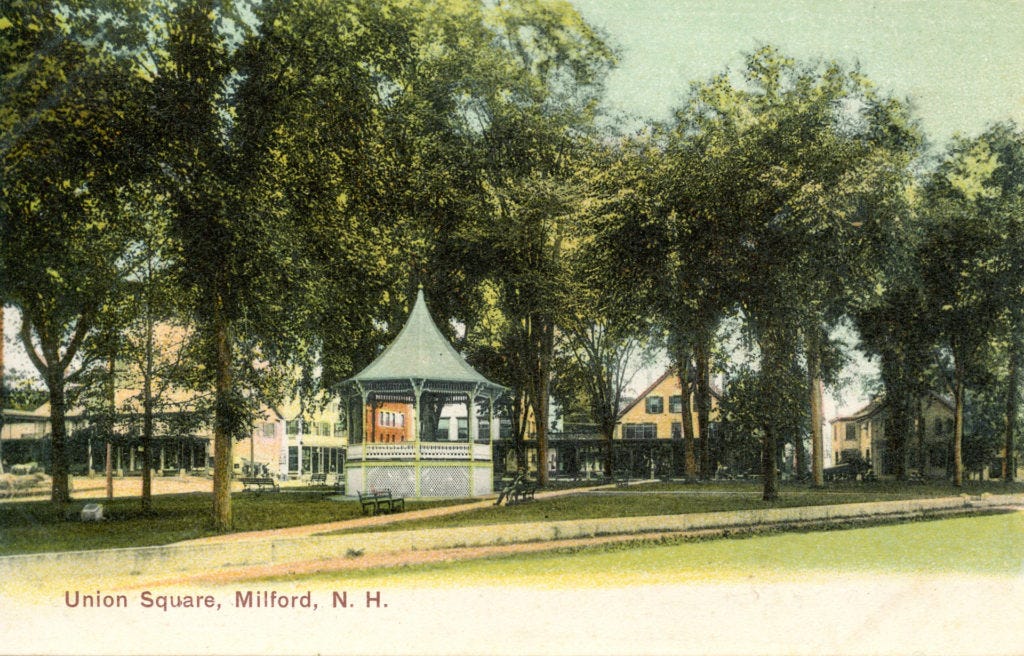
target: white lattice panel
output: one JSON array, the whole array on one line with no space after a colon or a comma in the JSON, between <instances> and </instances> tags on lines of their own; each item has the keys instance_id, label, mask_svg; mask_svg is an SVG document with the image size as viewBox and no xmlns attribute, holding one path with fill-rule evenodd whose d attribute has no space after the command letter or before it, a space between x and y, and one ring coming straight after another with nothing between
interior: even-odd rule
<instances>
[{"instance_id":1,"label":"white lattice panel","mask_svg":"<svg viewBox=\"0 0 1024 656\"><path fill-rule=\"evenodd\" d=\"M390 489L393 495L407 497L415 496L415 490L414 471L413 467L375 466L368 466L366 470L369 490L377 490Z\"/></svg>"},{"instance_id":2,"label":"white lattice panel","mask_svg":"<svg viewBox=\"0 0 1024 656\"><path fill-rule=\"evenodd\" d=\"M469 495L469 472L468 467L438 467L422 466L421 471L421 496L448 497L459 497Z\"/></svg>"}]
</instances>

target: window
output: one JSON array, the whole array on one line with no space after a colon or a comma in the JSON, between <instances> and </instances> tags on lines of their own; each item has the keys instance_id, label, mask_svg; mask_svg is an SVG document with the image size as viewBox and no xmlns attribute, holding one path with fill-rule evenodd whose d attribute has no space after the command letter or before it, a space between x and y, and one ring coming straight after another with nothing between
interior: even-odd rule
<instances>
[{"instance_id":1,"label":"window","mask_svg":"<svg viewBox=\"0 0 1024 656\"><path fill-rule=\"evenodd\" d=\"M657 437L657 426L653 423L628 423L623 425L623 439L653 439Z\"/></svg>"},{"instance_id":2,"label":"window","mask_svg":"<svg viewBox=\"0 0 1024 656\"><path fill-rule=\"evenodd\" d=\"M345 429L345 422L338 422L334 424L334 436L340 436L344 435Z\"/></svg>"},{"instance_id":3,"label":"window","mask_svg":"<svg viewBox=\"0 0 1024 656\"><path fill-rule=\"evenodd\" d=\"M846 441L857 441L857 429L856 424L852 423L846 423Z\"/></svg>"},{"instance_id":4,"label":"window","mask_svg":"<svg viewBox=\"0 0 1024 656\"><path fill-rule=\"evenodd\" d=\"M682 426L681 422L672 422L671 427L671 439L682 439Z\"/></svg>"},{"instance_id":5,"label":"window","mask_svg":"<svg viewBox=\"0 0 1024 656\"><path fill-rule=\"evenodd\" d=\"M439 420L435 435L435 440L449 440L449 418L443 418Z\"/></svg>"},{"instance_id":6,"label":"window","mask_svg":"<svg viewBox=\"0 0 1024 656\"><path fill-rule=\"evenodd\" d=\"M263 424L263 429L262 433L264 438L273 438L275 433L275 424L273 423L267 422Z\"/></svg>"},{"instance_id":7,"label":"window","mask_svg":"<svg viewBox=\"0 0 1024 656\"><path fill-rule=\"evenodd\" d=\"M664 399L660 396L648 396L645 400L647 414L661 414L664 410Z\"/></svg>"},{"instance_id":8,"label":"window","mask_svg":"<svg viewBox=\"0 0 1024 656\"><path fill-rule=\"evenodd\" d=\"M287 434L292 435L298 434L299 432L301 420L295 419L297 420L291 420L286 423L286 430Z\"/></svg>"},{"instance_id":9,"label":"window","mask_svg":"<svg viewBox=\"0 0 1024 656\"><path fill-rule=\"evenodd\" d=\"M683 409L682 396L680 395L673 395L669 397L669 412L676 414L682 413Z\"/></svg>"},{"instance_id":10,"label":"window","mask_svg":"<svg viewBox=\"0 0 1024 656\"><path fill-rule=\"evenodd\" d=\"M457 425L458 437L460 440L464 440L468 439L468 418L457 418Z\"/></svg>"}]
</instances>

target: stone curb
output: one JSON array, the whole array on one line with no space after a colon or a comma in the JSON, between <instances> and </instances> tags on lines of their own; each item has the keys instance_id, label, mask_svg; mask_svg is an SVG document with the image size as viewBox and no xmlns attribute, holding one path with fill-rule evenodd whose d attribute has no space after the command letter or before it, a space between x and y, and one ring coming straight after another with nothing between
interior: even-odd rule
<instances>
[{"instance_id":1,"label":"stone curb","mask_svg":"<svg viewBox=\"0 0 1024 656\"><path fill-rule=\"evenodd\" d=\"M976 510L1024 507L1024 494L949 497L834 505L635 517L570 520L335 535L317 535L204 544L183 543L159 546L21 555L0 557L0 580L5 582L64 581L118 574L143 579L157 575L166 578L180 573L219 570L333 559L350 556L448 548L488 546L613 535L697 531L878 518L924 516L959 510Z\"/></svg>"}]
</instances>

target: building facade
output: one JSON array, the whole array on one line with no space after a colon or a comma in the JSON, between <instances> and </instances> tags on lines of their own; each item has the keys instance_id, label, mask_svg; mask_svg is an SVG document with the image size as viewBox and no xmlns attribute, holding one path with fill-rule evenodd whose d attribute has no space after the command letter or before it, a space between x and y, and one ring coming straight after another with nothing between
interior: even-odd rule
<instances>
[{"instance_id":1,"label":"building facade","mask_svg":"<svg viewBox=\"0 0 1024 656\"><path fill-rule=\"evenodd\" d=\"M877 475L885 476L895 474L895 464L892 446L886 435L886 424L888 408L883 397L877 397L852 414L835 418L830 421L834 466L859 458L868 464ZM914 418L911 425L912 435L907 444L909 470L928 478L944 478L952 469L952 445L954 425L954 408L951 402L937 394L929 394L920 401L919 418Z\"/></svg>"}]
</instances>

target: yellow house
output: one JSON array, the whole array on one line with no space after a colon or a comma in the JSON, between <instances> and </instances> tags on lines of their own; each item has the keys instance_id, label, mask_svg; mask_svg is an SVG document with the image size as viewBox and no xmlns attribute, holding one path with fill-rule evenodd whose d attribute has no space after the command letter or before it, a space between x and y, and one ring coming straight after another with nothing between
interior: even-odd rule
<instances>
[{"instance_id":1,"label":"yellow house","mask_svg":"<svg viewBox=\"0 0 1024 656\"><path fill-rule=\"evenodd\" d=\"M673 370L667 370L621 412L614 436L619 439L679 439L683 437L682 424L682 414L683 408L681 387L678 375ZM714 430L719 420L719 409L720 393L711 388L710 429ZM693 423L696 438L700 438L695 399L691 396L691 404Z\"/></svg>"},{"instance_id":2,"label":"yellow house","mask_svg":"<svg viewBox=\"0 0 1024 656\"><path fill-rule=\"evenodd\" d=\"M834 465L858 457L869 463L876 473L887 476L895 471L886 435L887 407L883 397L876 397L854 413L831 420ZM950 466L954 408L951 402L937 394L933 393L922 399L921 415L924 425L924 455L925 469L921 474L931 477L943 477ZM919 446L917 438L910 438L908 445L908 459L910 468L916 470L920 461ZM917 427L915 418L912 428L916 436Z\"/></svg>"}]
</instances>

